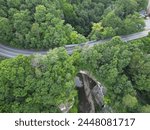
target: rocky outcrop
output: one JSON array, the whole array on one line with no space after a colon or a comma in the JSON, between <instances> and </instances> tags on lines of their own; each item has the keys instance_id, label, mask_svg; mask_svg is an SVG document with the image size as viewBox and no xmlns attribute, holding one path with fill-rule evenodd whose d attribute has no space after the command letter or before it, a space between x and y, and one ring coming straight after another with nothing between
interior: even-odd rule
<instances>
[{"instance_id":1,"label":"rocky outcrop","mask_svg":"<svg viewBox=\"0 0 150 130\"><path fill-rule=\"evenodd\" d=\"M78 95L79 103L78 109L80 113L94 113L98 111L96 111L97 107L99 111L98 112L104 112L104 113L108 112L112 112L111 107L108 106L104 104L104 97L106 93L106 88L97 81L92 75L87 72L83 71L79 71L81 72L75 77L75 83L78 91ZM74 104L74 100L71 101L73 102L67 102L63 103L58 106L61 112L66 113L71 109Z\"/></svg>"},{"instance_id":2,"label":"rocky outcrop","mask_svg":"<svg viewBox=\"0 0 150 130\"><path fill-rule=\"evenodd\" d=\"M83 79L83 83L85 94L86 97L89 104L89 113L95 113L95 108L94 101L92 96L92 92L90 88L90 84L88 76L84 74L81 74Z\"/></svg>"},{"instance_id":3,"label":"rocky outcrop","mask_svg":"<svg viewBox=\"0 0 150 130\"><path fill-rule=\"evenodd\" d=\"M102 86L99 84L98 84L91 90L92 92L92 94L96 103L96 105L97 103L99 107L102 108L104 107L104 103L103 98L104 100L103 86Z\"/></svg>"},{"instance_id":4,"label":"rocky outcrop","mask_svg":"<svg viewBox=\"0 0 150 130\"><path fill-rule=\"evenodd\" d=\"M97 111L95 110L97 106L102 110L103 106L104 108L104 103L103 98L104 100L104 95L106 92L105 86L104 88L99 82L96 81L96 80L92 75L87 72L83 71L80 71L80 72L76 78L75 77L76 86L78 87L79 101L79 112L86 113L93 113Z\"/></svg>"}]
</instances>

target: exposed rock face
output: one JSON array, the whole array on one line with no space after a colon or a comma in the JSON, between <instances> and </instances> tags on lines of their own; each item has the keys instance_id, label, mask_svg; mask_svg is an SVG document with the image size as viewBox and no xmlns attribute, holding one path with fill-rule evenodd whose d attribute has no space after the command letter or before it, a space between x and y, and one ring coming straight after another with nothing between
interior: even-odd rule
<instances>
[{"instance_id":1,"label":"exposed rock face","mask_svg":"<svg viewBox=\"0 0 150 130\"><path fill-rule=\"evenodd\" d=\"M113 112L112 108L109 106L105 105L104 101L104 97L107 91L105 87L98 82L92 75L87 72L83 71L80 71L75 79L76 86L78 91L79 107L78 109L80 113L93 113L97 112L104 113L109 113Z\"/></svg>"},{"instance_id":2,"label":"exposed rock face","mask_svg":"<svg viewBox=\"0 0 150 130\"><path fill-rule=\"evenodd\" d=\"M87 99L85 94L84 87L80 88L78 88L78 97L79 101L78 110L79 113L89 113L90 109L89 105L90 107L90 105Z\"/></svg>"},{"instance_id":3,"label":"exposed rock face","mask_svg":"<svg viewBox=\"0 0 150 130\"><path fill-rule=\"evenodd\" d=\"M96 107L100 108L99 109L100 111L104 107L104 103L103 98L104 100L104 95L106 92L105 86L104 88L99 82L98 83L94 77L93 77L88 73L84 71L79 71L81 72L77 75L79 76L75 78L76 84L78 90L79 98L79 112L84 113L82 112L87 113L92 113L96 112Z\"/></svg>"},{"instance_id":4,"label":"exposed rock face","mask_svg":"<svg viewBox=\"0 0 150 130\"><path fill-rule=\"evenodd\" d=\"M89 109L90 107L89 112L90 113L95 113L95 108L94 101L92 96L92 92L90 88L90 85L89 80L87 75L83 74L82 75L83 79L84 89L87 100L89 104Z\"/></svg>"},{"instance_id":5,"label":"exposed rock face","mask_svg":"<svg viewBox=\"0 0 150 130\"><path fill-rule=\"evenodd\" d=\"M76 76L75 79L75 83L76 87L80 87L78 88L83 87L83 83L80 79L80 77Z\"/></svg>"},{"instance_id":6,"label":"exposed rock face","mask_svg":"<svg viewBox=\"0 0 150 130\"><path fill-rule=\"evenodd\" d=\"M103 98L104 98L103 87L104 86L102 86L99 84L95 86L92 90L92 94L96 102L101 109L104 105Z\"/></svg>"}]
</instances>

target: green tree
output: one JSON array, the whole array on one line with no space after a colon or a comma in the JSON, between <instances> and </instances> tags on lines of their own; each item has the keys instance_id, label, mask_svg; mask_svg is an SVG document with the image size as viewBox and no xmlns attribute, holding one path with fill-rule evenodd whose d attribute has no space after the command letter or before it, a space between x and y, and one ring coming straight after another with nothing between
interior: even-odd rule
<instances>
[{"instance_id":1,"label":"green tree","mask_svg":"<svg viewBox=\"0 0 150 130\"><path fill-rule=\"evenodd\" d=\"M147 8L148 0L136 0L138 4L138 9L141 10L146 9Z\"/></svg>"},{"instance_id":2,"label":"green tree","mask_svg":"<svg viewBox=\"0 0 150 130\"><path fill-rule=\"evenodd\" d=\"M128 15L124 21L124 25L125 31L124 33L129 34L134 33L140 31L142 31L145 25L145 24L142 18L141 17L140 19L138 14L133 14L135 15Z\"/></svg>"},{"instance_id":3,"label":"green tree","mask_svg":"<svg viewBox=\"0 0 150 130\"><path fill-rule=\"evenodd\" d=\"M120 34L122 29L123 23L121 19L116 15L114 11L113 11L111 12L110 12L104 17L102 21L102 25L105 27L111 27L115 30L116 34Z\"/></svg>"},{"instance_id":4,"label":"green tree","mask_svg":"<svg viewBox=\"0 0 150 130\"><path fill-rule=\"evenodd\" d=\"M146 105L142 107L141 110L143 113L150 113L150 105Z\"/></svg>"},{"instance_id":5,"label":"green tree","mask_svg":"<svg viewBox=\"0 0 150 130\"><path fill-rule=\"evenodd\" d=\"M138 99L137 101L136 97L134 97L128 94L129 95L125 95L123 98L123 104L130 109L135 109L136 108L138 104Z\"/></svg>"},{"instance_id":6,"label":"green tree","mask_svg":"<svg viewBox=\"0 0 150 130\"><path fill-rule=\"evenodd\" d=\"M45 22L46 18L46 15L45 14L47 13L46 8L44 5L40 5L36 6L36 12L34 13L34 17L35 21L40 23Z\"/></svg>"},{"instance_id":7,"label":"green tree","mask_svg":"<svg viewBox=\"0 0 150 130\"><path fill-rule=\"evenodd\" d=\"M115 9L115 13L121 18L123 19L124 18L130 14L134 14L137 10L138 8L138 4L136 0L117 0L116 3Z\"/></svg>"},{"instance_id":8,"label":"green tree","mask_svg":"<svg viewBox=\"0 0 150 130\"><path fill-rule=\"evenodd\" d=\"M43 1L27 0L14 0L16 1L10 0L4 1L2 0L0 5L1 9L0 8L1 16L1 34L0 41L7 42L7 43L16 47L25 48L45 49L57 47L66 45L67 44L77 44L86 41L85 37L78 33L76 39L72 40L72 34L75 32L71 25L65 23L64 18L64 13L62 8L61 3L68 3L69 5L68 1L49 1L41 0Z\"/></svg>"},{"instance_id":9,"label":"green tree","mask_svg":"<svg viewBox=\"0 0 150 130\"><path fill-rule=\"evenodd\" d=\"M37 55L29 57L19 56L13 59L3 60L0 64L0 85L1 83L0 90L0 112L60 112L59 105L67 103L72 103L73 105L77 93L75 89L74 78L77 72L77 70L74 65L74 61L72 57L68 55L64 48L60 48L52 50L45 56Z\"/></svg>"},{"instance_id":10,"label":"green tree","mask_svg":"<svg viewBox=\"0 0 150 130\"><path fill-rule=\"evenodd\" d=\"M107 105L111 106L112 110L116 112L137 112L141 111L140 108L146 104L149 104L149 98L150 100L149 93L149 83L150 85L149 78L150 80L149 73L149 60L145 53L142 52L141 47L143 44L140 39L138 42L136 41L125 43L121 41L119 37L115 37L110 41L103 44L101 44L97 45L92 48L86 48L81 51L80 58L80 63L79 65L81 70L85 70L87 71L97 79L100 83L106 87L107 91L107 92L104 98L105 98Z\"/></svg>"},{"instance_id":11,"label":"green tree","mask_svg":"<svg viewBox=\"0 0 150 130\"><path fill-rule=\"evenodd\" d=\"M12 38L11 37L12 32L10 23L8 19L4 17L0 17L0 41L8 41Z\"/></svg>"},{"instance_id":12,"label":"green tree","mask_svg":"<svg viewBox=\"0 0 150 130\"><path fill-rule=\"evenodd\" d=\"M102 34L103 28L102 23L93 23L92 28L92 30L88 37L89 37L90 40L101 39L102 38Z\"/></svg>"}]
</instances>

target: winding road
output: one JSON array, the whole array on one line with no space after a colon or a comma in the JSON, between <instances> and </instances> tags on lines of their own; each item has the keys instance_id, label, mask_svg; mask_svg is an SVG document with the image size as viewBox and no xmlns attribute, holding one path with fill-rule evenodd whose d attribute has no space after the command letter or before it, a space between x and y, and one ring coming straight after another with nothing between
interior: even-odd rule
<instances>
[{"instance_id":1,"label":"winding road","mask_svg":"<svg viewBox=\"0 0 150 130\"><path fill-rule=\"evenodd\" d=\"M39 54L45 54L48 52L46 51L36 51L28 50L24 50L13 48L3 45L0 42L0 55L6 57L11 58L15 57L19 55L23 55L27 56L38 53ZM133 40L142 38L147 36L150 31L150 19L146 19L148 20L145 20L145 29L144 31L132 34L123 36L120 36L123 41L128 42L126 41L131 41ZM87 45L91 47L96 44L101 44L111 39L105 39L107 40L91 41L84 43L80 44L76 44L66 45L65 47L68 53L68 54L72 54L73 50L76 46L82 46Z\"/></svg>"}]
</instances>

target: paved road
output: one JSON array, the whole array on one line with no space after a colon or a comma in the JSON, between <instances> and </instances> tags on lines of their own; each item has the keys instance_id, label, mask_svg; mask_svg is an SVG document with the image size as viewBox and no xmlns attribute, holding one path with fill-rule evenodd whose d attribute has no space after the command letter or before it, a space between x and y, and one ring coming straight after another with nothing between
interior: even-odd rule
<instances>
[{"instance_id":1,"label":"paved road","mask_svg":"<svg viewBox=\"0 0 150 130\"><path fill-rule=\"evenodd\" d=\"M37 53L41 54L45 54L48 52L46 51L38 51L24 50L13 48L0 44L0 55L6 57L10 58L15 57L18 55L24 54L22 55L28 56L32 54L36 54ZM141 38L146 37L150 31L150 19L146 19L148 20L145 20L145 25L146 23L145 30L141 32L128 35L124 36L121 36L121 39L126 42L129 41ZM109 39L105 39L107 40L92 41L86 42L88 43L83 43L78 45L78 44L67 45L65 46L67 51L68 51L68 54L71 54L73 51L74 47L79 46L89 45L91 47L96 44L100 44L105 42L106 41L111 40Z\"/></svg>"},{"instance_id":2,"label":"paved road","mask_svg":"<svg viewBox=\"0 0 150 130\"><path fill-rule=\"evenodd\" d=\"M22 54L26 56L30 56L29 55L38 53L42 54L46 54L47 51L38 51L24 50L13 48L6 46L5 46L1 44L0 45L0 55L6 57L10 58L15 57L18 55Z\"/></svg>"}]
</instances>

